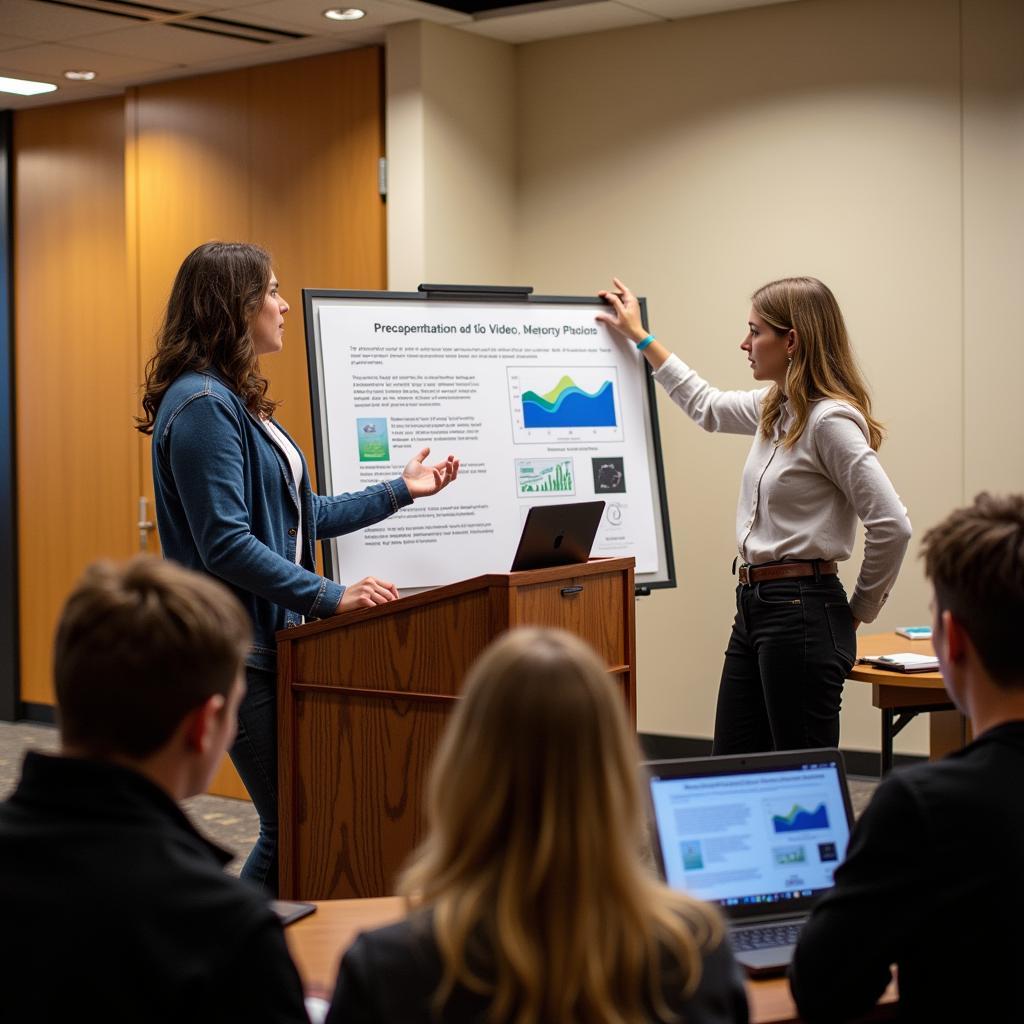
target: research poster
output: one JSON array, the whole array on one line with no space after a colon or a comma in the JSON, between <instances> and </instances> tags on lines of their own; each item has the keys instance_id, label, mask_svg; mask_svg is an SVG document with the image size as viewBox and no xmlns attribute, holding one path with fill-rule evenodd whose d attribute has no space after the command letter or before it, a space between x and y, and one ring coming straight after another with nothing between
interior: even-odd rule
<instances>
[{"instance_id":1,"label":"research poster","mask_svg":"<svg viewBox=\"0 0 1024 1024\"><path fill-rule=\"evenodd\" d=\"M399 476L406 462L422 447L430 446L429 463L453 454L462 460L457 482L436 496L419 500L382 523L341 538L334 543L334 573L343 583L374 574L406 590L437 586L489 572L508 572L528 509L535 504L603 499L607 504L592 554L636 557L638 580L667 578L668 569L643 358L594 319L600 304L508 304L342 298L321 298L311 306L316 325L311 353L319 402L318 454L325 473L324 492L340 493Z\"/></svg>"}]
</instances>

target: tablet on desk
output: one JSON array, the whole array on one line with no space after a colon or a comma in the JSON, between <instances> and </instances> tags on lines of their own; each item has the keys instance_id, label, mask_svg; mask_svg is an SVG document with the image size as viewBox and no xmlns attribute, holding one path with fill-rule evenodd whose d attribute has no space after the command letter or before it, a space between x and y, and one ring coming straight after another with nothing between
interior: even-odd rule
<instances>
[{"instance_id":1,"label":"tablet on desk","mask_svg":"<svg viewBox=\"0 0 1024 1024\"><path fill-rule=\"evenodd\" d=\"M270 900L270 907L278 917L282 926L286 926L314 912L316 908L314 904L307 902L276 900Z\"/></svg>"},{"instance_id":2,"label":"tablet on desk","mask_svg":"<svg viewBox=\"0 0 1024 1024\"><path fill-rule=\"evenodd\" d=\"M529 510L510 572L514 572L587 562L606 503L602 500L595 501L534 506Z\"/></svg>"}]
</instances>

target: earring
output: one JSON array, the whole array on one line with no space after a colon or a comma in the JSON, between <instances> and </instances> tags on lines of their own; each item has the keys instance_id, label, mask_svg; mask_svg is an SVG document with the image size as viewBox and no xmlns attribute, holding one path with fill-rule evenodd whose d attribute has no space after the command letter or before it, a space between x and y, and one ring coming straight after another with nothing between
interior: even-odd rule
<instances>
[{"instance_id":1,"label":"earring","mask_svg":"<svg viewBox=\"0 0 1024 1024\"><path fill-rule=\"evenodd\" d=\"M792 364L792 356L787 356L787 366L788 366Z\"/></svg>"}]
</instances>

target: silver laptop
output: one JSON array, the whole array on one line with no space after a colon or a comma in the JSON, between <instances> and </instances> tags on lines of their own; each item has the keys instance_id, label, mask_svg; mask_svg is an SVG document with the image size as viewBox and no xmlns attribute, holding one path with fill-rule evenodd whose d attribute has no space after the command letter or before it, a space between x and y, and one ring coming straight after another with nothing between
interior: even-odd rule
<instances>
[{"instance_id":1,"label":"silver laptop","mask_svg":"<svg viewBox=\"0 0 1024 1024\"><path fill-rule=\"evenodd\" d=\"M651 762L647 763L656 853L667 884L718 905L727 919L730 941L737 959L752 977L783 973L791 959L797 936L815 901L832 887L835 869L845 856L853 819L843 760L838 750L822 749L750 755Z\"/></svg>"}]
</instances>

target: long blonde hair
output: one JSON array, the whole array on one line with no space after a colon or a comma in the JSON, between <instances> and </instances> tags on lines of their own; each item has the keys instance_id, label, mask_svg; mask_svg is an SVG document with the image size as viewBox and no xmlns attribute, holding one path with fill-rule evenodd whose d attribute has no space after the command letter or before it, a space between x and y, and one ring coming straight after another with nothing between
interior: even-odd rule
<instances>
[{"instance_id":1,"label":"long blonde hair","mask_svg":"<svg viewBox=\"0 0 1024 1024\"><path fill-rule=\"evenodd\" d=\"M399 889L413 904L431 908L444 971L434 1003L439 1014L456 985L490 997L489 1021L623 1024L670 1016L660 978L666 955L678 966L677 981L684 996L692 995L700 979L702 954L721 942L723 930L716 910L657 882L642 860L645 831L636 744L626 723L622 698L597 655L579 639L558 630L523 628L502 636L475 662L432 769L428 798L429 833L400 879Z\"/></svg>"},{"instance_id":2,"label":"long blonde hair","mask_svg":"<svg viewBox=\"0 0 1024 1024\"><path fill-rule=\"evenodd\" d=\"M794 420L782 442L790 448L801 436L806 426L812 401L829 398L845 401L861 412L867 422L870 448L877 451L884 437L884 427L872 416L870 395L854 358L842 313L831 290L818 279L811 277L794 277L771 282L758 289L751 298L754 311L780 334L795 329L798 339L787 373L785 393L777 386L771 390L763 405L760 425L762 437L770 439L785 406L792 411Z\"/></svg>"}]
</instances>

